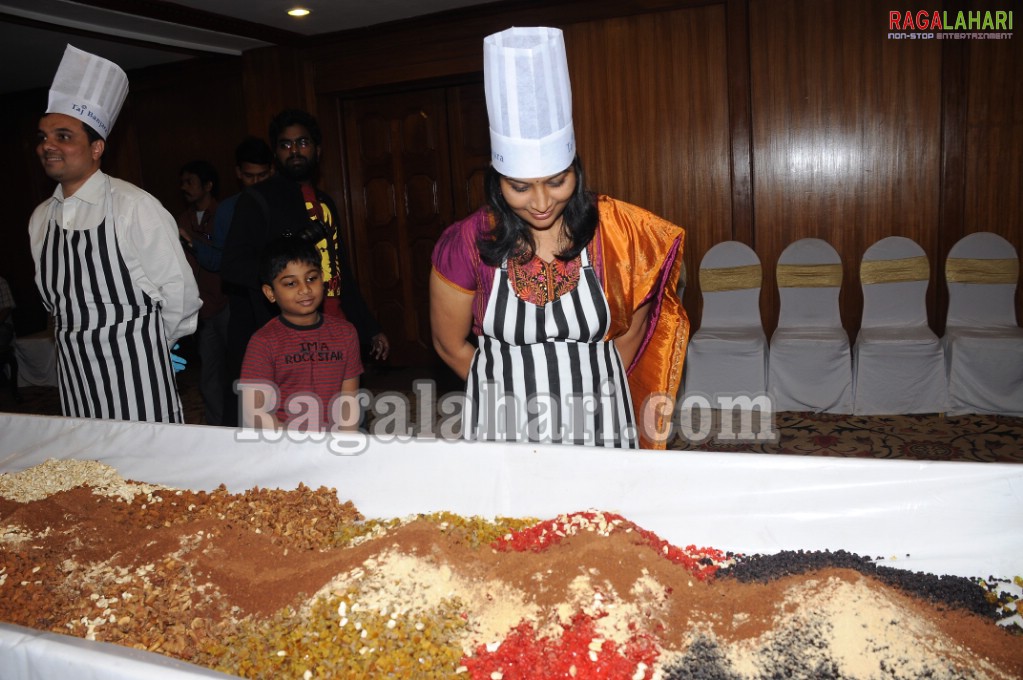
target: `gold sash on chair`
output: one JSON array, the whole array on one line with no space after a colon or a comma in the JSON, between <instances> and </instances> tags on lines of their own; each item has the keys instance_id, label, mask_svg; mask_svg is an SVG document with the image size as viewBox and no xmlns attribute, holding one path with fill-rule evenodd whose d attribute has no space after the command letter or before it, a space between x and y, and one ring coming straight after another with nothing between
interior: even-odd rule
<instances>
[{"instance_id":1,"label":"gold sash on chair","mask_svg":"<svg viewBox=\"0 0 1023 680\"><path fill-rule=\"evenodd\" d=\"M929 264L927 258L923 256L885 260L862 261L860 272L861 282L866 285L886 283L896 283L929 280L930 276Z\"/></svg>"},{"instance_id":2,"label":"gold sash on chair","mask_svg":"<svg viewBox=\"0 0 1023 680\"><path fill-rule=\"evenodd\" d=\"M950 258L946 262L946 280L949 282L971 284L1016 284L1019 277L1019 260L1010 258L1000 259Z\"/></svg>"},{"instance_id":3,"label":"gold sash on chair","mask_svg":"<svg viewBox=\"0 0 1023 680\"><path fill-rule=\"evenodd\" d=\"M699 275L700 287L703 292L721 292L757 288L762 284L762 270L760 264L753 264L743 266L701 269Z\"/></svg>"},{"instance_id":4,"label":"gold sash on chair","mask_svg":"<svg viewBox=\"0 0 1023 680\"><path fill-rule=\"evenodd\" d=\"M777 283L779 287L796 288L819 287L841 287L843 273L841 264L830 264L790 265L780 264L777 268Z\"/></svg>"}]
</instances>

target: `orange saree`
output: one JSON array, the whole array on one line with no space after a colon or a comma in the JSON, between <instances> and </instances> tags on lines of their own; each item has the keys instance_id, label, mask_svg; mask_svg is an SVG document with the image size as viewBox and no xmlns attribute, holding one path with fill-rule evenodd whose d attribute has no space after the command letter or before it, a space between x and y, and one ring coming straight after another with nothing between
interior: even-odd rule
<instances>
[{"instance_id":1,"label":"orange saree","mask_svg":"<svg viewBox=\"0 0 1023 680\"><path fill-rule=\"evenodd\" d=\"M689 322L677 293L684 246L684 230L677 226L641 208L601 195L598 200L600 219L598 235L603 263L603 288L610 307L611 321L607 339L621 336L629 329L634 312L647 301L652 301L647 328L636 356L628 370L629 384L643 448L665 449L666 441L656 433L667 433L672 407L681 381L683 364L689 336ZM657 399L647 400L663 394L672 400L659 403Z\"/></svg>"}]
</instances>

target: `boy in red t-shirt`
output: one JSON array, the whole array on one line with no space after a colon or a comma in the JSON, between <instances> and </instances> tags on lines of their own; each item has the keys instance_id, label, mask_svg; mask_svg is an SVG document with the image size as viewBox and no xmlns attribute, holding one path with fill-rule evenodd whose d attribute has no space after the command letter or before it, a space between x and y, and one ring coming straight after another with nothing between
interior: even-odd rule
<instances>
[{"instance_id":1,"label":"boy in red t-shirt","mask_svg":"<svg viewBox=\"0 0 1023 680\"><path fill-rule=\"evenodd\" d=\"M243 425L254 427L279 427L284 423L291 429L308 431L326 429L356 430L359 423L358 402L359 376L363 373L357 332L349 321L319 312L324 293L320 254L313 244L297 236L283 236L269 243L263 253L260 270L262 289L268 300L278 306L280 314L257 331L250 340L244 357L238 391L241 396Z\"/></svg>"}]
</instances>

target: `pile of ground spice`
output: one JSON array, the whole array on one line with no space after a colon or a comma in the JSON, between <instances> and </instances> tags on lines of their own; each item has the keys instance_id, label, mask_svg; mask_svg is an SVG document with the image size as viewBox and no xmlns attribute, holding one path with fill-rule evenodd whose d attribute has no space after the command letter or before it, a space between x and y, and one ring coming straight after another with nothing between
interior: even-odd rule
<instances>
[{"instance_id":1,"label":"pile of ground spice","mask_svg":"<svg viewBox=\"0 0 1023 680\"><path fill-rule=\"evenodd\" d=\"M1023 638L995 624L998 606L976 583L884 568L850 553L802 553L741 557L706 548L674 546L618 515L590 510L546 520L466 518L447 513L368 522L333 489L251 490L238 494L175 490L129 482L97 463L62 461L20 475L0 475L0 621L146 649L247 678L469 678L489 680L520 678L696 679L797 678L1023 678Z\"/></svg>"}]
</instances>

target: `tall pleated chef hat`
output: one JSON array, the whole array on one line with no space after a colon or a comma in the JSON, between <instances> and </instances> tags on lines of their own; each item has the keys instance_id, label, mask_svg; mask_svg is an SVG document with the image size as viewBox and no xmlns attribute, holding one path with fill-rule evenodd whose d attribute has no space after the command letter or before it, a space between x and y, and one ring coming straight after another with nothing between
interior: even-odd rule
<instances>
[{"instance_id":1,"label":"tall pleated chef hat","mask_svg":"<svg viewBox=\"0 0 1023 680\"><path fill-rule=\"evenodd\" d=\"M75 48L68 44L49 91L47 113L61 113L75 118L91 126L103 139L107 138L114 125L128 92L128 78L124 71L111 61Z\"/></svg>"},{"instance_id":2,"label":"tall pleated chef hat","mask_svg":"<svg viewBox=\"0 0 1023 680\"><path fill-rule=\"evenodd\" d=\"M484 83L489 122L493 167L503 175L515 178L544 177L562 172L572 164L576 151L572 112L571 89L563 33L560 29L543 27L513 27L486 37L484 41Z\"/></svg>"}]
</instances>

